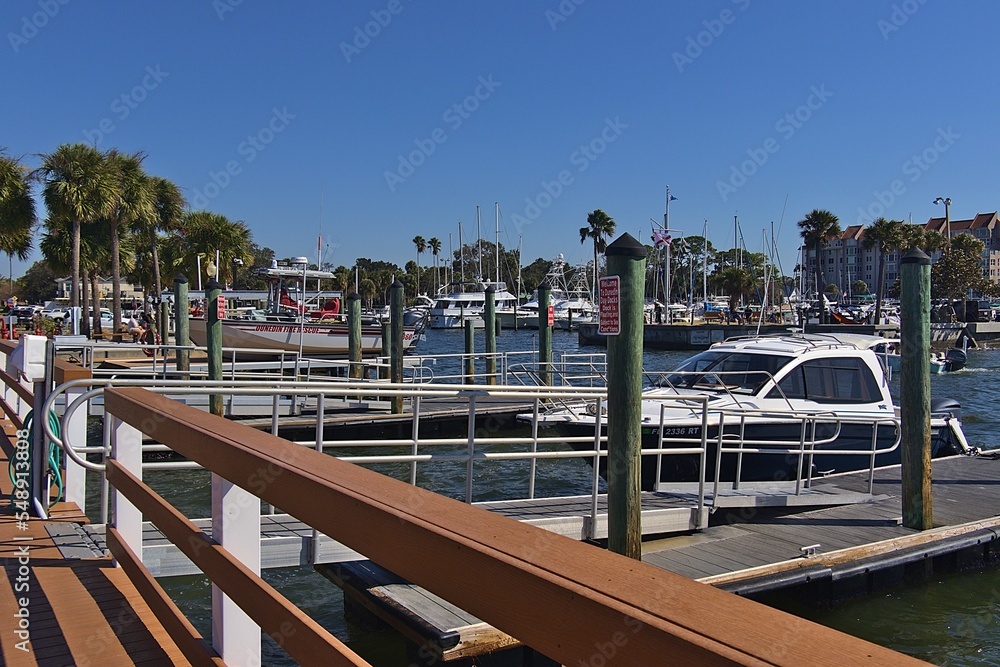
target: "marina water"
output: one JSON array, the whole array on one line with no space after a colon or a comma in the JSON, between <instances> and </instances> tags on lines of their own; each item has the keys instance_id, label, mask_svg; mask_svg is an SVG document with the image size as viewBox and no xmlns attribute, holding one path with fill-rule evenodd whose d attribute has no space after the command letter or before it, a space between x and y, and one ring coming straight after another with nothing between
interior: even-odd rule
<instances>
[{"instance_id":1,"label":"marina water","mask_svg":"<svg viewBox=\"0 0 1000 667\"><path fill-rule=\"evenodd\" d=\"M796 600L777 597L771 604L817 622L931 662L948 666L1000 665L1000 568L965 573L938 575L928 582L900 587L824 608L804 606ZM401 640L391 633L372 633L344 622L342 591L308 567L264 570L263 578L372 664L380 666L408 665ZM986 449L1000 445L1000 388L995 377L1000 368L1000 350L969 350L968 368L955 373L931 376L931 396L956 398L962 405L964 429L971 445ZM210 495L207 472L185 470L147 473L148 482L191 517L210 516ZM590 493L590 467L580 458L540 464L536 489L539 497ZM211 587L204 577L186 576L159 580L205 636L210 636ZM475 500L501 499L510 487L527 478L526 462L508 462L481 470L477 463ZM418 469L420 485L457 498L464 493L464 462L452 466L427 463ZM454 354L464 349L462 330L429 330L418 348L420 354ZM500 352L537 350L537 331L503 331L496 341ZM648 371L673 369L693 352L646 351L643 366ZM603 348L578 346L576 333L552 332L553 352L602 353ZM266 637L262 661L266 665L295 664ZM408 464L386 464L375 469L405 480ZM476 351L483 351L483 333L477 330ZM892 380L894 396L898 395L898 377Z\"/></svg>"}]
</instances>

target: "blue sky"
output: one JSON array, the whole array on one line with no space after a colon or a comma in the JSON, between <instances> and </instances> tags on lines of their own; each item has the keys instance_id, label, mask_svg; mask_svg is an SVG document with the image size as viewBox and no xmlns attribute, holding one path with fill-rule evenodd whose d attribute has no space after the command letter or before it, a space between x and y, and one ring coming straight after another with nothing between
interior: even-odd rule
<instances>
[{"instance_id":1,"label":"blue sky","mask_svg":"<svg viewBox=\"0 0 1000 667\"><path fill-rule=\"evenodd\" d=\"M75 141L148 152L147 171L178 182L193 205L246 222L258 244L274 249L278 256L316 255L318 234L323 238L323 260L350 266L358 256L404 263L416 255L411 239L418 234L457 247L459 220L467 242L476 236L476 205L482 206L483 237L493 239L495 201L501 211L501 242L510 247L522 240L525 261L562 252L574 264L592 256L577 233L591 210L602 208L626 231L649 243L651 217L662 223L666 184L671 187L670 228L700 235L707 218L709 237L717 247L733 248L735 214L748 248L759 251L774 224L782 267L791 274L799 238L795 222L813 208L829 208L845 226L883 216L922 222L944 211L931 200L951 196L953 220L996 209L1000 154L995 26L1000 24L1000 3L981 1L909 0L638 2L611 3L592 0L477 2L398 0L267 2L252 0L184 0L166 3L68 0L5 0L0 6L0 82L6 94L0 121L0 145L36 164L35 155Z\"/></svg>"}]
</instances>

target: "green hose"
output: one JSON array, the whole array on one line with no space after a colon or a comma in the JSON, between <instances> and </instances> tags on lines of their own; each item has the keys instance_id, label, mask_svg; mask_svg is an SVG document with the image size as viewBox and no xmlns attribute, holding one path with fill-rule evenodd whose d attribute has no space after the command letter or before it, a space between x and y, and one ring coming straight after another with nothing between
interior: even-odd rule
<instances>
[{"instance_id":1,"label":"green hose","mask_svg":"<svg viewBox=\"0 0 1000 667\"><path fill-rule=\"evenodd\" d=\"M62 472L62 451L51 441L48 448L48 472L52 475L57 487L57 493L49 502L50 507L61 500L64 494L64 484ZM24 420L22 429L28 433L28 469L31 469L30 457L32 450L33 428L32 430L33 411L29 411ZM49 428L57 438L61 437L60 425L58 417L54 411L49 410ZM16 457L11 457L8 468L11 481L15 486L15 491L17 486L15 468ZM15 501L13 490L11 496L11 504Z\"/></svg>"}]
</instances>

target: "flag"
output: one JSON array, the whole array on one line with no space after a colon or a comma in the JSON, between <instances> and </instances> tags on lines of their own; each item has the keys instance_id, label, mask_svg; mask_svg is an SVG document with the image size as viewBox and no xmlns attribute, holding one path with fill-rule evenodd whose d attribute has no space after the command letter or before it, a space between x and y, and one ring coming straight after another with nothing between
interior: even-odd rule
<instances>
[{"instance_id":1,"label":"flag","mask_svg":"<svg viewBox=\"0 0 1000 667\"><path fill-rule=\"evenodd\" d=\"M669 246L671 241L671 236L668 234L661 234L657 231L653 230L651 239L652 238L655 248L660 248L665 246Z\"/></svg>"},{"instance_id":2,"label":"flag","mask_svg":"<svg viewBox=\"0 0 1000 667\"><path fill-rule=\"evenodd\" d=\"M669 199L672 201L677 200L677 197L676 197L671 194L670 196L669 194Z\"/></svg>"}]
</instances>

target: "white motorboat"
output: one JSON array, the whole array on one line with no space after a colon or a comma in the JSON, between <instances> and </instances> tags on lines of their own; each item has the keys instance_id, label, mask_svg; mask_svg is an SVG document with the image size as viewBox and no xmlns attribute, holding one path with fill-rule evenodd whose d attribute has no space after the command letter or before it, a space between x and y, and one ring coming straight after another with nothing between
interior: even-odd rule
<instances>
[{"instance_id":1,"label":"white motorboat","mask_svg":"<svg viewBox=\"0 0 1000 667\"><path fill-rule=\"evenodd\" d=\"M348 355L349 326L341 317L332 322L327 310L312 308L307 299L295 300L290 295L285 283L301 283L304 277L307 282L333 278L330 272L274 266L257 271L268 283L268 300L266 310L242 309L221 320L222 347L279 352L302 352L304 356L341 357ZM361 331L361 349L364 356L384 354L381 326L377 320L363 317ZM192 341L199 346L207 345L206 318L192 318L189 322L189 334ZM402 343L404 352L417 342L420 326L404 326ZM316 294L312 300L314 304L324 303L330 295ZM310 313L322 315L310 318Z\"/></svg>"},{"instance_id":2,"label":"white motorboat","mask_svg":"<svg viewBox=\"0 0 1000 667\"><path fill-rule=\"evenodd\" d=\"M739 338L721 342L685 361L676 371L656 375L642 396L642 449L665 449L663 456L649 454L642 456L642 488L654 489L658 482L690 482L713 478L706 465L724 481L776 481L868 468L873 459L876 466L899 463L900 414L890 395L887 377L875 351L829 335L804 334ZM556 427L567 435L580 437L572 445L582 450L592 450L598 427L606 430L606 410L593 402L554 408L540 417L541 424ZM932 401L932 456L972 452L962 432L960 404L950 400ZM704 460L689 450L703 445L707 449ZM669 449L686 450L670 455ZM601 472L607 462L601 458Z\"/></svg>"}]
</instances>

